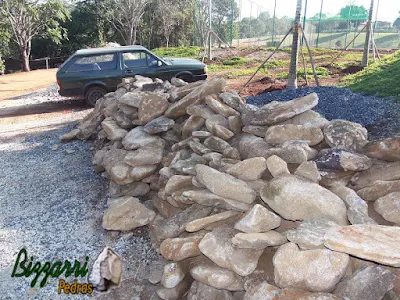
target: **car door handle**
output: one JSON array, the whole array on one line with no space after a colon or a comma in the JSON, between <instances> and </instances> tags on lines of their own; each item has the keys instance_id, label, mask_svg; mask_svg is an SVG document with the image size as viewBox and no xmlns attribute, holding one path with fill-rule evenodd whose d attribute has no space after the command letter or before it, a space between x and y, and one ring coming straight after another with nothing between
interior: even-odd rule
<instances>
[{"instance_id":1,"label":"car door handle","mask_svg":"<svg viewBox=\"0 0 400 300\"><path fill-rule=\"evenodd\" d=\"M133 71L129 69L128 69L124 71L126 72L125 73L129 74L133 73Z\"/></svg>"}]
</instances>

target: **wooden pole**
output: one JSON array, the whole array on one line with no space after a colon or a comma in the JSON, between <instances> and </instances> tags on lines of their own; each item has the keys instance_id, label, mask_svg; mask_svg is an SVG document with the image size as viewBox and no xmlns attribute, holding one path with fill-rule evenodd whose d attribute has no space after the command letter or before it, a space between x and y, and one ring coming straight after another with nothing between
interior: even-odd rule
<instances>
[{"instance_id":1,"label":"wooden pole","mask_svg":"<svg viewBox=\"0 0 400 300\"><path fill-rule=\"evenodd\" d=\"M283 43L284 41L287 37L292 31L292 28L289 29L289 30L283 38L279 44L276 48L265 60L253 74L250 78L240 90L239 93L240 94L243 90L251 81L259 71L265 64L277 51Z\"/></svg>"},{"instance_id":2,"label":"wooden pole","mask_svg":"<svg viewBox=\"0 0 400 300\"><path fill-rule=\"evenodd\" d=\"M309 85L308 82L307 74L306 65L305 58L303 50L303 47L300 47L300 51L302 58L304 72L304 76L306 83L307 87Z\"/></svg>"},{"instance_id":3,"label":"wooden pole","mask_svg":"<svg viewBox=\"0 0 400 300\"><path fill-rule=\"evenodd\" d=\"M316 71L314 62L311 50L308 43L307 39L303 30L302 26L299 26L301 30L302 34L303 35L306 46L307 47L310 58L310 60L314 76L315 81L317 86L320 86Z\"/></svg>"}]
</instances>

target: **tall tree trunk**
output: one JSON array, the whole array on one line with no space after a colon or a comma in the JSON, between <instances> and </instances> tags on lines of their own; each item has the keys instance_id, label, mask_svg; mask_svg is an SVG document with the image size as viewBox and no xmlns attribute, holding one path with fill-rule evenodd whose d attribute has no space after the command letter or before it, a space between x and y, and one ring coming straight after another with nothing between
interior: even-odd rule
<instances>
[{"instance_id":1,"label":"tall tree trunk","mask_svg":"<svg viewBox=\"0 0 400 300\"><path fill-rule=\"evenodd\" d=\"M137 34L137 29L136 25L133 29L132 41L131 45L132 45L136 44Z\"/></svg>"},{"instance_id":2,"label":"tall tree trunk","mask_svg":"<svg viewBox=\"0 0 400 300\"><path fill-rule=\"evenodd\" d=\"M372 26L372 21L374 4L374 0L371 0L371 3L369 12L369 16L367 24L366 33L366 37L364 47L362 62L362 67L367 67L368 65L369 54L370 50L371 36L372 30L371 32Z\"/></svg>"},{"instance_id":3,"label":"tall tree trunk","mask_svg":"<svg viewBox=\"0 0 400 300\"><path fill-rule=\"evenodd\" d=\"M166 46L168 49L169 45L169 37L170 36L166 37Z\"/></svg>"},{"instance_id":4,"label":"tall tree trunk","mask_svg":"<svg viewBox=\"0 0 400 300\"><path fill-rule=\"evenodd\" d=\"M302 5L302 0L297 0L296 14L295 19L293 26L293 37L292 46L291 59L290 63L288 80L287 87L289 89L297 88L297 69L298 61L299 39L299 29L300 20Z\"/></svg>"},{"instance_id":5,"label":"tall tree trunk","mask_svg":"<svg viewBox=\"0 0 400 300\"><path fill-rule=\"evenodd\" d=\"M22 63L23 71L28 72L30 71L29 58L29 54L28 49L24 47L24 48L21 49L21 53Z\"/></svg>"}]
</instances>

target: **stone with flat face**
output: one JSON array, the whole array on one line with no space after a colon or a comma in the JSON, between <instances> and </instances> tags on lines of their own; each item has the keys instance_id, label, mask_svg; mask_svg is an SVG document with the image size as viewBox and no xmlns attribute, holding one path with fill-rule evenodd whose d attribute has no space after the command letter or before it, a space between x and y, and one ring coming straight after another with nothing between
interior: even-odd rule
<instances>
[{"instance_id":1,"label":"stone with flat face","mask_svg":"<svg viewBox=\"0 0 400 300\"><path fill-rule=\"evenodd\" d=\"M370 157L388 161L396 161L400 160L400 136L392 137L376 141L370 142L362 149L363 153Z\"/></svg>"},{"instance_id":2,"label":"stone with flat face","mask_svg":"<svg viewBox=\"0 0 400 300\"><path fill-rule=\"evenodd\" d=\"M356 153L342 149L325 149L320 151L315 161L319 169L328 169L350 171L360 171L368 169L371 167L372 163L370 158L364 155Z\"/></svg>"},{"instance_id":3,"label":"stone with flat face","mask_svg":"<svg viewBox=\"0 0 400 300\"><path fill-rule=\"evenodd\" d=\"M266 142L272 145L278 145L291 140L303 140L307 142L310 146L316 145L323 141L324 137L323 133L322 133L321 129L314 127L308 127L301 125L285 124L287 125L277 125L269 127L265 134L265 138Z\"/></svg>"},{"instance_id":4,"label":"stone with flat face","mask_svg":"<svg viewBox=\"0 0 400 300\"><path fill-rule=\"evenodd\" d=\"M165 98L155 93L145 93L143 96L138 108L138 114L139 122L143 125L156 118L162 115L169 106L170 104Z\"/></svg>"},{"instance_id":5,"label":"stone with flat face","mask_svg":"<svg viewBox=\"0 0 400 300\"><path fill-rule=\"evenodd\" d=\"M267 164L265 158L261 157L253 158L244 160L226 169L226 173L227 173L239 179L247 181L251 181L260 179L267 168Z\"/></svg>"},{"instance_id":6,"label":"stone with flat face","mask_svg":"<svg viewBox=\"0 0 400 300\"><path fill-rule=\"evenodd\" d=\"M367 129L363 127L359 124L344 120L332 120L323 130L324 134L326 143L333 148L340 148L355 151L361 150L368 142L368 134Z\"/></svg>"},{"instance_id":7,"label":"stone with flat face","mask_svg":"<svg viewBox=\"0 0 400 300\"><path fill-rule=\"evenodd\" d=\"M266 161L267 166L269 171L273 177L277 177L283 175L290 175L290 171L288 169L287 163L277 155L273 155L269 157L268 158Z\"/></svg>"},{"instance_id":8,"label":"stone with flat face","mask_svg":"<svg viewBox=\"0 0 400 300\"><path fill-rule=\"evenodd\" d=\"M132 166L155 165L159 164L163 158L165 142L158 141L152 144L148 144L144 147L142 147L134 151L130 151L124 158L124 162Z\"/></svg>"},{"instance_id":9,"label":"stone with flat face","mask_svg":"<svg viewBox=\"0 0 400 300\"><path fill-rule=\"evenodd\" d=\"M187 300L234 300L233 296L232 295L229 291L215 288L197 281L194 281L189 291L187 296Z\"/></svg>"},{"instance_id":10,"label":"stone with flat face","mask_svg":"<svg viewBox=\"0 0 400 300\"><path fill-rule=\"evenodd\" d=\"M259 204L255 204L235 225L235 229L248 233L255 233L266 232L271 230L280 226L281 222L281 218L263 206Z\"/></svg>"},{"instance_id":11,"label":"stone with flat face","mask_svg":"<svg viewBox=\"0 0 400 300\"><path fill-rule=\"evenodd\" d=\"M348 226L332 227L326 232L324 245L330 249L335 251L347 253L360 258L377 262L381 264L387 265L395 267L400 267L400 227L394 226L389 226L365 224L359 224Z\"/></svg>"},{"instance_id":12,"label":"stone with flat face","mask_svg":"<svg viewBox=\"0 0 400 300\"><path fill-rule=\"evenodd\" d=\"M122 143L126 150L134 150L147 145L162 140L157 136L155 136L151 135L144 131L144 127L140 126L138 126L129 131L122 141Z\"/></svg>"},{"instance_id":13,"label":"stone with flat face","mask_svg":"<svg viewBox=\"0 0 400 300\"><path fill-rule=\"evenodd\" d=\"M219 114L227 118L231 116L239 115L239 113L234 109L227 105L223 103L213 95L210 95L205 97L205 102L208 107L209 107L218 114Z\"/></svg>"},{"instance_id":14,"label":"stone with flat face","mask_svg":"<svg viewBox=\"0 0 400 300\"><path fill-rule=\"evenodd\" d=\"M253 203L256 197L256 193L243 181L236 178L228 174L223 173L216 170L205 165L196 165L195 169L196 171L196 179L202 184L209 190L216 195L234 200L248 204Z\"/></svg>"},{"instance_id":15,"label":"stone with flat face","mask_svg":"<svg viewBox=\"0 0 400 300\"><path fill-rule=\"evenodd\" d=\"M188 223L185 227L186 231L191 232L195 232L200 230L208 226L213 223L228 219L238 215L239 213L235 211L227 211L216 214L203 218L192 221Z\"/></svg>"},{"instance_id":16,"label":"stone with flat face","mask_svg":"<svg viewBox=\"0 0 400 300\"><path fill-rule=\"evenodd\" d=\"M283 244L287 242L287 238L280 233L274 231L270 231L262 233L237 233L232 239L232 243L239 248L263 249L267 247L274 246L278 246Z\"/></svg>"},{"instance_id":17,"label":"stone with flat face","mask_svg":"<svg viewBox=\"0 0 400 300\"><path fill-rule=\"evenodd\" d=\"M174 120L171 119L164 116L160 116L160 117L154 119L147 123L144 127L144 131L150 134L156 134L161 132L165 132L172 128L175 124Z\"/></svg>"},{"instance_id":18,"label":"stone with flat face","mask_svg":"<svg viewBox=\"0 0 400 300\"><path fill-rule=\"evenodd\" d=\"M128 132L127 130L123 129L120 127L118 125L114 120L110 118L106 118L101 124L104 131L105 131L108 138L113 141L118 140L122 140Z\"/></svg>"},{"instance_id":19,"label":"stone with flat face","mask_svg":"<svg viewBox=\"0 0 400 300\"><path fill-rule=\"evenodd\" d=\"M394 192L389 194L388 194L376 200L374 204L374 209L388 221L396 224L400 225L400 192Z\"/></svg>"},{"instance_id":20,"label":"stone with flat face","mask_svg":"<svg viewBox=\"0 0 400 300\"><path fill-rule=\"evenodd\" d=\"M160 247L160 251L164 258L168 260L177 261L181 261L187 258L194 257L200 255L201 253L198 247L198 245L203 237L203 235L194 235L183 238L174 238L166 239L161 243Z\"/></svg>"},{"instance_id":21,"label":"stone with flat face","mask_svg":"<svg viewBox=\"0 0 400 300\"><path fill-rule=\"evenodd\" d=\"M286 219L295 221L315 218L324 216L330 218L339 224L344 225L348 224L346 209L344 202L337 196L328 190L315 183L295 175L278 176L273 179L263 188L260 193L262 200L272 209Z\"/></svg>"},{"instance_id":22,"label":"stone with flat face","mask_svg":"<svg viewBox=\"0 0 400 300\"><path fill-rule=\"evenodd\" d=\"M329 250L330 249L300 250L296 244L292 243L288 243L281 246L273 257L275 283L282 288L297 288L314 292L328 292L332 290L345 274L350 261L349 255Z\"/></svg>"},{"instance_id":23,"label":"stone with flat face","mask_svg":"<svg viewBox=\"0 0 400 300\"><path fill-rule=\"evenodd\" d=\"M218 265L223 268L226 268L233 271L239 275L244 276L251 274L256 269L259 258L264 250L252 249L243 249L237 248L233 245L232 240L237 231L229 227L222 226L215 229L204 236L199 245L200 251Z\"/></svg>"},{"instance_id":24,"label":"stone with flat face","mask_svg":"<svg viewBox=\"0 0 400 300\"><path fill-rule=\"evenodd\" d=\"M400 192L400 180L386 181L382 180L378 180L376 181L370 185L357 191L357 193L360 197L366 201L374 201L381 197L382 197L393 192Z\"/></svg>"}]
</instances>

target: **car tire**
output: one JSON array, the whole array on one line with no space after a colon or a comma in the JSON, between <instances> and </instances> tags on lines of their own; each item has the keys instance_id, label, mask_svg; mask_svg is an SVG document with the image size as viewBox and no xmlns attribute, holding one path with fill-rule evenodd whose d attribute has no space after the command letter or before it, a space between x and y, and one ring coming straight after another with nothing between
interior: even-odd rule
<instances>
[{"instance_id":1,"label":"car tire","mask_svg":"<svg viewBox=\"0 0 400 300\"><path fill-rule=\"evenodd\" d=\"M182 74L175 77L177 77L177 78L181 79L186 82L189 83L193 82L193 76L188 74Z\"/></svg>"},{"instance_id":2,"label":"car tire","mask_svg":"<svg viewBox=\"0 0 400 300\"><path fill-rule=\"evenodd\" d=\"M90 107L94 107L97 101L98 100L103 97L106 93L106 90L103 88L99 86L93 86L88 89L85 94L85 100L86 104Z\"/></svg>"}]
</instances>

